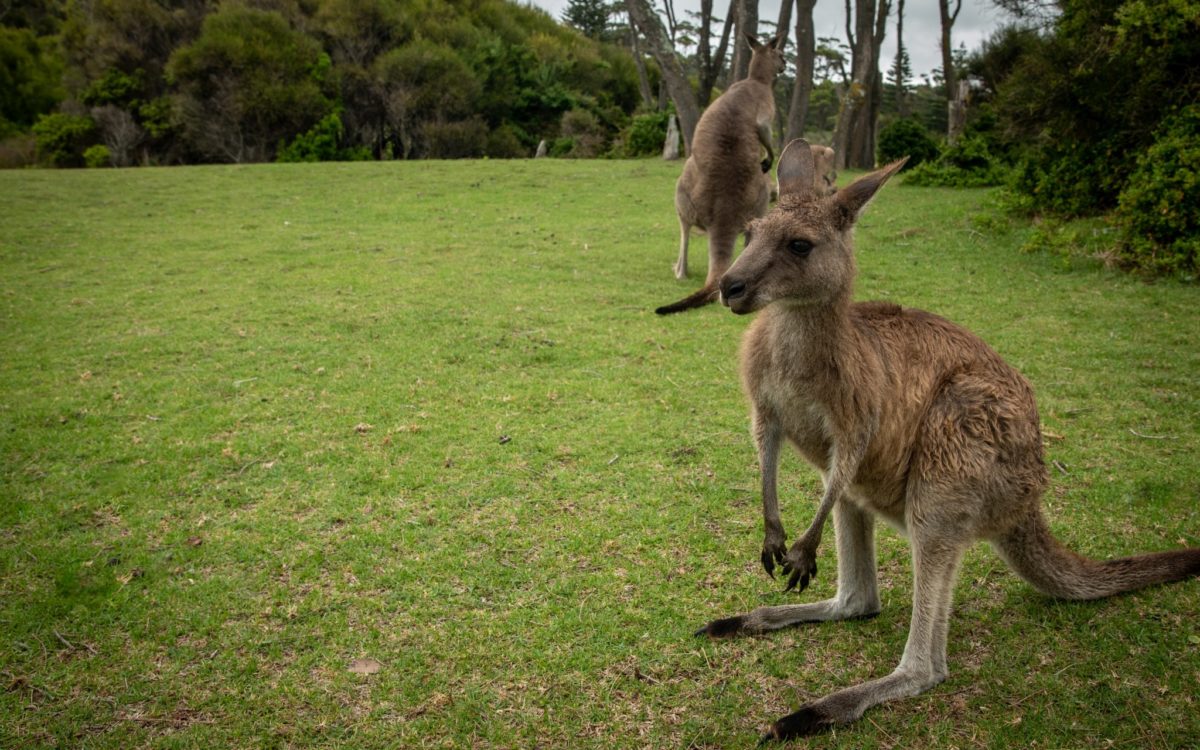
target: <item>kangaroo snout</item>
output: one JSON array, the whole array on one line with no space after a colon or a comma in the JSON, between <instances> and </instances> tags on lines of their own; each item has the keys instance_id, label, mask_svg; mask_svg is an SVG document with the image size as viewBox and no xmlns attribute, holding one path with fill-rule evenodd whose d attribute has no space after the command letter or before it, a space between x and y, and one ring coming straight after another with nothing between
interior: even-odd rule
<instances>
[{"instance_id":1,"label":"kangaroo snout","mask_svg":"<svg viewBox=\"0 0 1200 750\"><path fill-rule=\"evenodd\" d=\"M735 312L740 312L734 308L733 303L739 301L744 297L747 287L746 283L739 279L735 279L726 275L719 281L720 296L721 302Z\"/></svg>"}]
</instances>

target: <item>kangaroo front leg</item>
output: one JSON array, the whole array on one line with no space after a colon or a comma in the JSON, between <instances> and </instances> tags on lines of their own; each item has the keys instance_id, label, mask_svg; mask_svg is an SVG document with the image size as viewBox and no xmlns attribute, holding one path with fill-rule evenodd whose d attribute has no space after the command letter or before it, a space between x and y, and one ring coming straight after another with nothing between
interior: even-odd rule
<instances>
[{"instance_id":1,"label":"kangaroo front leg","mask_svg":"<svg viewBox=\"0 0 1200 750\"><path fill-rule=\"evenodd\" d=\"M838 564L837 594L834 598L812 603L760 607L748 613L712 621L696 634L722 637L745 633L760 633L805 623L875 616L881 608L878 593L874 536L874 519L868 514L848 504L840 503L835 506L833 512Z\"/></svg>"},{"instance_id":2,"label":"kangaroo front leg","mask_svg":"<svg viewBox=\"0 0 1200 750\"><path fill-rule=\"evenodd\" d=\"M914 596L911 625L903 657L895 670L887 676L838 691L808 704L772 724L763 739L786 739L817 733L834 725L856 721L870 707L889 700L917 695L935 686L946 678L945 659L946 637L953 587L963 548L943 541L923 541L913 536Z\"/></svg>"},{"instance_id":3,"label":"kangaroo front leg","mask_svg":"<svg viewBox=\"0 0 1200 750\"><path fill-rule=\"evenodd\" d=\"M767 157L761 163L761 168L763 173L769 172L774 162L774 157L771 133L771 123L767 121L765 122L759 122L757 126L757 134L759 142L767 150Z\"/></svg>"},{"instance_id":4,"label":"kangaroo front leg","mask_svg":"<svg viewBox=\"0 0 1200 750\"><path fill-rule=\"evenodd\" d=\"M785 591L790 591L799 584L799 591L803 591L817 572L816 553L820 543L826 518L842 497L845 489L857 472L875 423L872 418L867 430L858 434L850 433L844 438L836 440L831 469L825 477L825 491L810 526L788 551L783 564L784 572L790 575Z\"/></svg>"},{"instance_id":5,"label":"kangaroo front leg","mask_svg":"<svg viewBox=\"0 0 1200 750\"><path fill-rule=\"evenodd\" d=\"M786 535L781 521L777 495L778 460L781 441L781 432L778 422L771 417L756 409L753 418L753 433L758 448L762 489L762 505L764 524L764 540L761 556L762 565L768 574L774 579L774 569L777 562L783 563L786 552Z\"/></svg>"}]
</instances>

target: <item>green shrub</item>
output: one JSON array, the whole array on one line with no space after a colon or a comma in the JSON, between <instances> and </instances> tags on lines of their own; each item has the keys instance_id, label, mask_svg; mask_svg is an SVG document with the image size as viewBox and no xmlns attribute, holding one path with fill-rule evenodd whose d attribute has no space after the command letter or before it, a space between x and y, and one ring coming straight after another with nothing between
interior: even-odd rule
<instances>
[{"instance_id":1,"label":"green shrub","mask_svg":"<svg viewBox=\"0 0 1200 750\"><path fill-rule=\"evenodd\" d=\"M84 151L95 142L96 134L95 124L89 117L55 113L41 116L32 128L37 140L38 152L41 158L56 166L82 166L84 162Z\"/></svg>"},{"instance_id":2,"label":"green shrub","mask_svg":"<svg viewBox=\"0 0 1200 750\"><path fill-rule=\"evenodd\" d=\"M1200 270L1200 201L1196 198L1200 189L1200 105L1193 104L1165 120L1157 132L1155 141L1138 164L1121 194L1115 217L1123 235L1122 260L1145 270L1195 277Z\"/></svg>"},{"instance_id":3,"label":"green shrub","mask_svg":"<svg viewBox=\"0 0 1200 750\"><path fill-rule=\"evenodd\" d=\"M890 124L880 132L877 148L877 161L885 165L908 155L909 159L902 171L908 171L923 163L937 158L939 154L938 144L919 123L911 119L901 119Z\"/></svg>"},{"instance_id":4,"label":"green shrub","mask_svg":"<svg viewBox=\"0 0 1200 750\"><path fill-rule=\"evenodd\" d=\"M474 118L469 120L442 123L436 122L426 123L421 129L425 144L425 153L428 158L439 159L475 158L483 157L488 139L487 125L480 119Z\"/></svg>"},{"instance_id":5,"label":"green shrub","mask_svg":"<svg viewBox=\"0 0 1200 750\"><path fill-rule=\"evenodd\" d=\"M357 161L370 159L370 151L364 147L354 148L339 148L343 135L343 126L338 112L331 112L308 131L298 136L289 144L280 146L277 156L278 162Z\"/></svg>"},{"instance_id":6,"label":"green shrub","mask_svg":"<svg viewBox=\"0 0 1200 750\"><path fill-rule=\"evenodd\" d=\"M666 136L670 112L658 112L650 114L637 115L631 121L625 141L626 155L631 157L661 154Z\"/></svg>"},{"instance_id":7,"label":"green shrub","mask_svg":"<svg viewBox=\"0 0 1200 750\"><path fill-rule=\"evenodd\" d=\"M990 154L986 142L978 136L965 136L953 145L946 145L936 160L927 162L912 170L904 183L919 186L976 187L998 185L1005 181L1007 173L1001 164Z\"/></svg>"},{"instance_id":8,"label":"green shrub","mask_svg":"<svg viewBox=\"0 0 1200 750\"><path fill-rule=\"evenodd\" d=\"M505 124L491 131L488 135L485 153L489 158L499 158L504 159L525 157L530 155L530 150L523 144L518 130L510 124Z\"/></svg>"},{"instance_id":9,"label":"green shrub","mask_svg":"<svg viewBox=\"0 0 1200 750\"><path fill-rule=\"evenodd\" d=\"M111 153L108 147L102 144L98 144L90 147L84 151L83 157L86 167L93 168L107 167L112 165Z\"/></svg>"}]
</instances>

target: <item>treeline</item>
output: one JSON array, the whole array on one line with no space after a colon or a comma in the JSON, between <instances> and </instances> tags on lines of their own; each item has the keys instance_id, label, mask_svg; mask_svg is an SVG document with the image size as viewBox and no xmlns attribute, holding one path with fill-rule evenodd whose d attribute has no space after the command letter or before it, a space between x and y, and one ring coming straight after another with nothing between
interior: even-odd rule
<instances>
[{"instance_id":1,"label":"treeline","mask_svg":"<svg viewBox=\"0 0 1200 750\"><path fill-rule=\"evenodd\" d=\"M538 10L503 0L258 0L213 3L200 0L37 0L11 8L0 20L0 76L0 137L10 136L3 161L20 161L35 140L41 161L60 166L338 159L497 157L529 156L542 138L552 140L559 154L590 156L620 147L642 98L635 59L619 45L590 39ZM652 65L643 72L647 85L657 85ZM34 138L10 137L31 130Z\"/></svg>"}]
</instances>

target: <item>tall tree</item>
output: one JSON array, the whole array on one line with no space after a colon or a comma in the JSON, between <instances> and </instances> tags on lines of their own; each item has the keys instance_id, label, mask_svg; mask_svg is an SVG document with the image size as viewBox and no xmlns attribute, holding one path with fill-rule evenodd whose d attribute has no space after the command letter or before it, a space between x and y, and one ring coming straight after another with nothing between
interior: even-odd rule
<instances>
[{"instance_id":1,"label":"tall tree","mask_svg":"<svg viewBox=\"0 0 1200 750\"><path fill-rule=\"evenodd\" d=\"M957 92L957 83L955 71L951 33L952 28L962 7L962 0L938 0L941 26L940 46L945 97L947 102L954 102Z\"/></svg>"},{"instance_id":2,"label":"tall tree","mask_svg":"<svg viewBox=\"0 0 1200 750\"><path fill-rule=\"evenodd\" d=\"M731 72L731 81L737 81L746 78L749 72L749 66L752 53L749 43L748 36L757 38L758 32L758 0L736 0L734 63Z\"/></svg>"},{"instance_id":3,"label":"tall tree","mask_svg":"<svg viewBox=\"0 0 1200 750\"><path fill-rule=\"evenodd\" d=\"M598 40L602 39L608 27L610 7L606 0L568 0L567 6L562 15L562 19L566 24L575 28L588 37Z\"/></svg>"},{"instance_id":4,"label":"tall tree","mask_svg":"<svg viewBox=\"0 0 1200 750\"><path fill-rule=\"evenodd\" d=\"M712 91L724 67L726 55L734 21L737 0L731 0L723 24L722 33L716 51L711 52L711 27L715 20L712 14L713 0L701 0L701 22L700 37L697 52L699 73L698 80L697 102L701 106L706 106L710 101Z\"/></svg>"},{"instance_id":5,"label":"tall tree","mask_svg":"<svg viewBox=\"0 0 1200 750\"><path fill-rule=\"evenodd\" d=\"M904 9L905 0L897 0L897 52L888 75L895 89L895 103L898 114L902 117L907 117L909 113L908 90L908 81L912 74L910 58L904 45L903 31Z\"/></svg>"},{"instance_id":6,"label":"tall tree","mask_svg":"<svg viewBox=\"0 0 1200 750\"><path fill-rule=\"evenodd\" d=\"M851 0L846 0L847 16L847 33L851 43L851 81L843 95L834 136L834 147L838 167L872 168L874 164L874 146L882 86L878 69L879 53L886 28L886 22L890 9L890 0L856 0L851 11ZM851 31L851 15L853 19L853 31Z\"/></svg>"},{"instance_id":7,"label":"tall tree","mask_svg":"<svg viewBox=\"0 0 1200 750\"><path fill-rule=\"evenodd\" d=\"M626 5L631 20L647 41L649 52L659 65L667 91L675 105L686 146L690 153L692 138L700 116L695 97L666 31L661 21L646 0L626 0Z\"/></svg>"},{"instance_id":8,"label":"tall tree","mask_svg":"<svg viewBox=\"0 0 1200 750\"><path fill-rule=\"evenodd\" d=\"M816 0L796 0L796 65L795 80L788 114L785 143L804 135L815 71L816 42L813 15Z\"/></svg>"}]
</instances>

